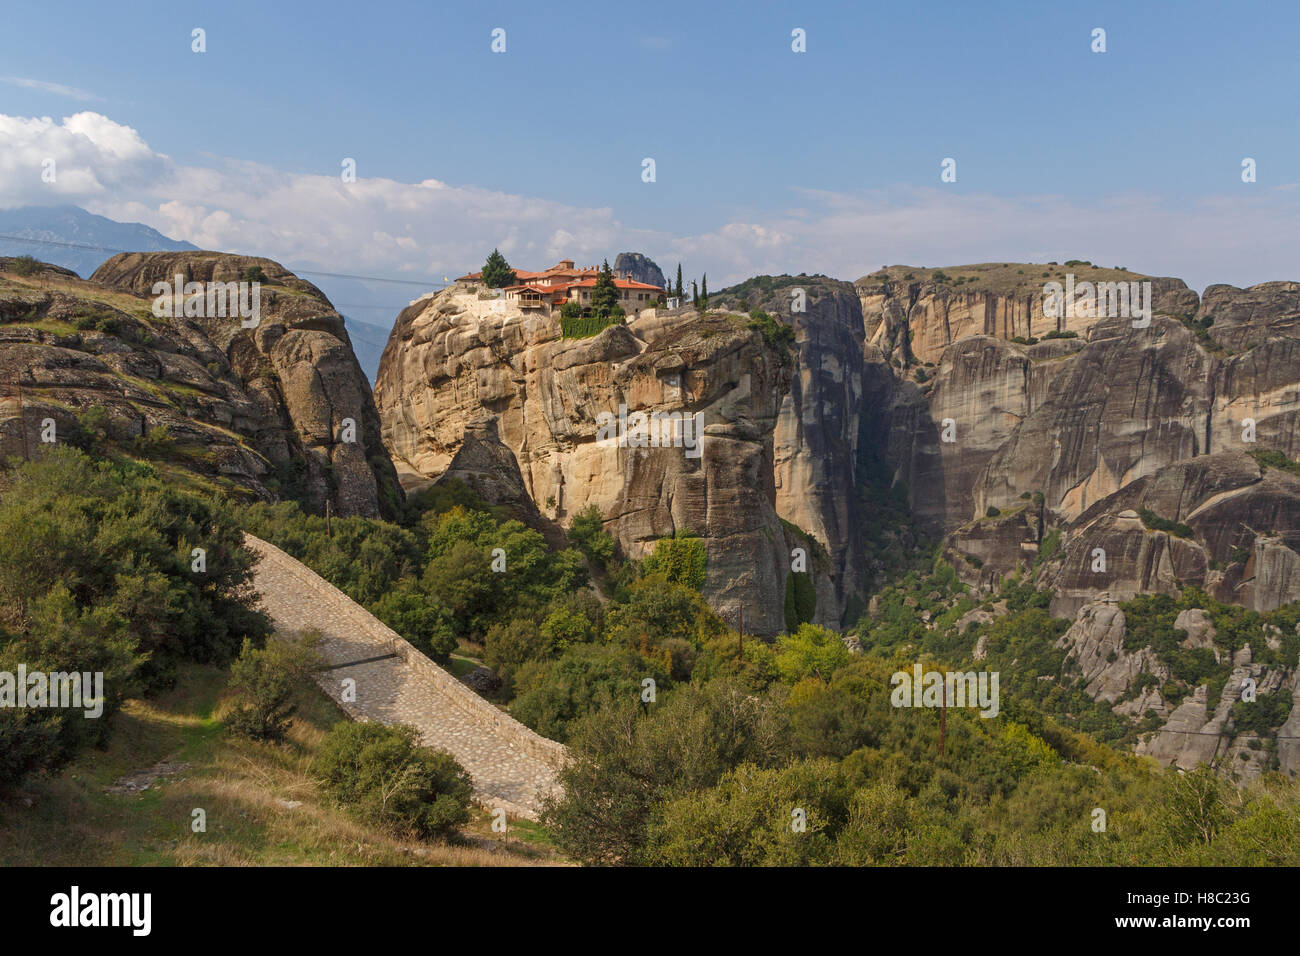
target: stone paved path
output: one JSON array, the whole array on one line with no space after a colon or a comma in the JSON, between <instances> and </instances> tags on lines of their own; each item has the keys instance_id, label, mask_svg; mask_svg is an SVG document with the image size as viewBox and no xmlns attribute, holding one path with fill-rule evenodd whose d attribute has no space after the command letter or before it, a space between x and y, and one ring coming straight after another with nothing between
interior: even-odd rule
<instances>
[{"instance_id":1,"label":"stone paved path","mask_svg":"<svg viewBox=\"0 0 1300 956\"><path fill-rule=\"evenodd\" d=\"M259 556L254 584L279 633L294 633L315 628L324 635L320 649L328 665L348 664L319 673L320 685L352 718L411 724L419 729L426 745L450 752L472 775L477 799L488 808L503 807L508 814L535 820L544 797L556 788L556 772L566 757L563 745L542 737L483 699L310 569L266 541L246 534L245 543ZM356 702L342 701L344 677L356 680ZM385 659L359 664L352 663L387 655Z\"/></svg>"}]
</instances>

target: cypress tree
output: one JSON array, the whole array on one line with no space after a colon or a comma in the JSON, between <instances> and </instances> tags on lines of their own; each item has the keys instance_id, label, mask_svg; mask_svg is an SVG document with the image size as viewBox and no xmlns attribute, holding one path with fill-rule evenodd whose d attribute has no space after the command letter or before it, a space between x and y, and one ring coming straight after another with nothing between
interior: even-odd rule
<instances>
[{"instance_id":1,"label":"cypress tree","mask_svg":"<svg viewBox=\"0 0 1300 956\"><path fill-rule=\"evenodd\" d=\"M619 294L613 280L613 275L607 260L605 260L598 276L592 292L592 306L594 314L601 317L608 317L614 309L619 306Z\"/></svg>"},{"instance_id":2,"label":"cypress tree","mask_svg":"<svg viewBox=\"0 0 1300 956\"><path fill-rule=\"evenodd\" d=\"M681 262L678 263L677 270L675 292L676 297L680 300L684 298L684 291Z\"/></svg>"},{"instance_id":3,"label":"cypress tree","mask_svg":"<svg viewBox=\"0 0 1300 956\"><path fill-rule=\"evenodd\" d=\"M701 292L700 292L702 301L700 308L702 309L707 309L708 305L707 272L702 277Z\"/></svg>"},{"instance_id":4,"label":"cypress tree","mask_svg":"<svg viewBox=\"0 0 1300 956\"><path fill-rule=\"evenodd\" d=\"M481 273L481 281L489 288L496 289L515 284L517 280L516 274L499 250L495 248L488 257Z\"/></svg>"}]
</instances>

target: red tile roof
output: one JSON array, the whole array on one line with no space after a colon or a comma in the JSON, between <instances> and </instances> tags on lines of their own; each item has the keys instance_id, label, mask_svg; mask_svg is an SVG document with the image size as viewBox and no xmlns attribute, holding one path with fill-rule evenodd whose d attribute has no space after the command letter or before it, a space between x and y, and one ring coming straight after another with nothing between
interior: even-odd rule
<instances>
[{"instance_id":1,"label":"red tile roof","mask_svg":"<svg viewBox=\"0 0 1300 956\"><path fill-rule=\"evenodd\" d=\"M594 267L584 268L564 268L561 263L541 272L515 269L516 281L521 284L534 280L545 278L554 280L569 279L575 280L552 287L552 291L577 285L589 287L594 284L595 277L599 275L600 269ZM614 279L616 286L621 288L663 291L662 287L621 279ZM455 281L481 281L481 270L460 277Z\"/></svg>"}]
</instances>

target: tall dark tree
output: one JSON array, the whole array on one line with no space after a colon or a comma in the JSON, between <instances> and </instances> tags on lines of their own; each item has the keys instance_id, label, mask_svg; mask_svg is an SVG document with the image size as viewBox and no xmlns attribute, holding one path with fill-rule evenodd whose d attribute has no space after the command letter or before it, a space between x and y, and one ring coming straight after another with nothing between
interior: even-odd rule
<instances>
[{"instance_id":1,"label":"tall dark tree","mask_svg":"<svg viewBox=\"0 0 1300 956\"><path fill-rule=\"evenodd\" d=\"M684 289L681 263L679 262L677 269L675 289L675 295L680 301L684 296Z\"/></svg>"},{"instance_id":2,"label":"tall dark tree","mask_svg":"<svg viewBox=\"0 0 1300 956\"><path fill-rule=\"evenodd\" d=\"M510 285L514 285L517 281L516 273L509 265L505 258L495 247L488 257L481 273L481 281L490 288L503 288Z\"/></svg>"},{"instance_id":3,"label":"tall dark tree","mask_svg":"<svg viewBox=\"0 0 1300 956\"><path fill-rule=\"evenodd\" d=\"M699 308L699 294L698 283L693 280L692 283L692 300L695 304L697 309Z\"/></svg>"},{"instance_id":4,"label":"tall dark tree","mask_svg":"<svg viewBox=\"0 0 1300 956\"><path fill-rule=\"evenodd\" d=\"M702 277L701 289L700 293L701 299L700 309L703 310L707 309L708 305L707 272Z\"/></svg>"},{"instance_id":5,"label":"tall dark tree","mask_svg":"<svg viewBox=\"0 0 1300 956\"><path fill-rule=\"evenodd\" d=\"M597 277L592 293L592 305L594 314L601 317L608 317L619 304L619 293L614 281L612 271L606 259Z\"/></svg>"}]
</instances>

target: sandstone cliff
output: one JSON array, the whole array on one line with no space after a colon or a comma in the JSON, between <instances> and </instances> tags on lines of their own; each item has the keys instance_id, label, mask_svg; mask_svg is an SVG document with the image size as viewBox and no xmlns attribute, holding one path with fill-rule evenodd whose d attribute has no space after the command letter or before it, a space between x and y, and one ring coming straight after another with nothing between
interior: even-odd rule
<instances>
[{"instance_id":1,"label":"sandstone cliff","mask_svg":"<svg viewBox=\"0 0 1300 956\"><path fill-rule=\"evenodd\" d=\"M292 496L318 512L329 502L338 515L391 513L400 501L400 487L379 438L378 419L367 384L352 352L341 318L319 290L270 260L201 252L123 254L111 258L87 281L49 265L19 276L9 259L0 282L0 387L6 396L0 430L6 454L30 454L38 443L42 420L53 418L58 436L86 441L105 441L151 460L166 473L266 499ZM152 313L154 283L183 275L188 282L239 281L252 266L262 269L261 319L256 328L242 328L239 317L160 318ZM355 422L355 436L344 430L344 419Z\"/></svg>"},{"instance_id":2,"label":"sandstone cliff","mask_svg":"<svg viewBox=\"0 0 1300 956\"><path fill-rule=\"evenodd\" d=\"M539 509L547 519L566 527L574 514L594 504L628 556L642 558L658 539L685 528L704 537L708 551L705 597L732 622L743 605L746 631L771 636L784 628L782 606L794 538L783 528L775 507L774 434L791 379L791 360L783 349L771 347L742 317L723 312L642 313L641 318L582 339L562 338L558 319L522 314L473 284L461 284L415 302L397 317L374 390L386 441L406 488L416 488L456 471L471 444L477 487L492 499ZM703 431L694 450L690 418L658 447L623 443L600 429L619 416L621 405L628 415L700 416Z\"/></svg>"}]
</instances>

